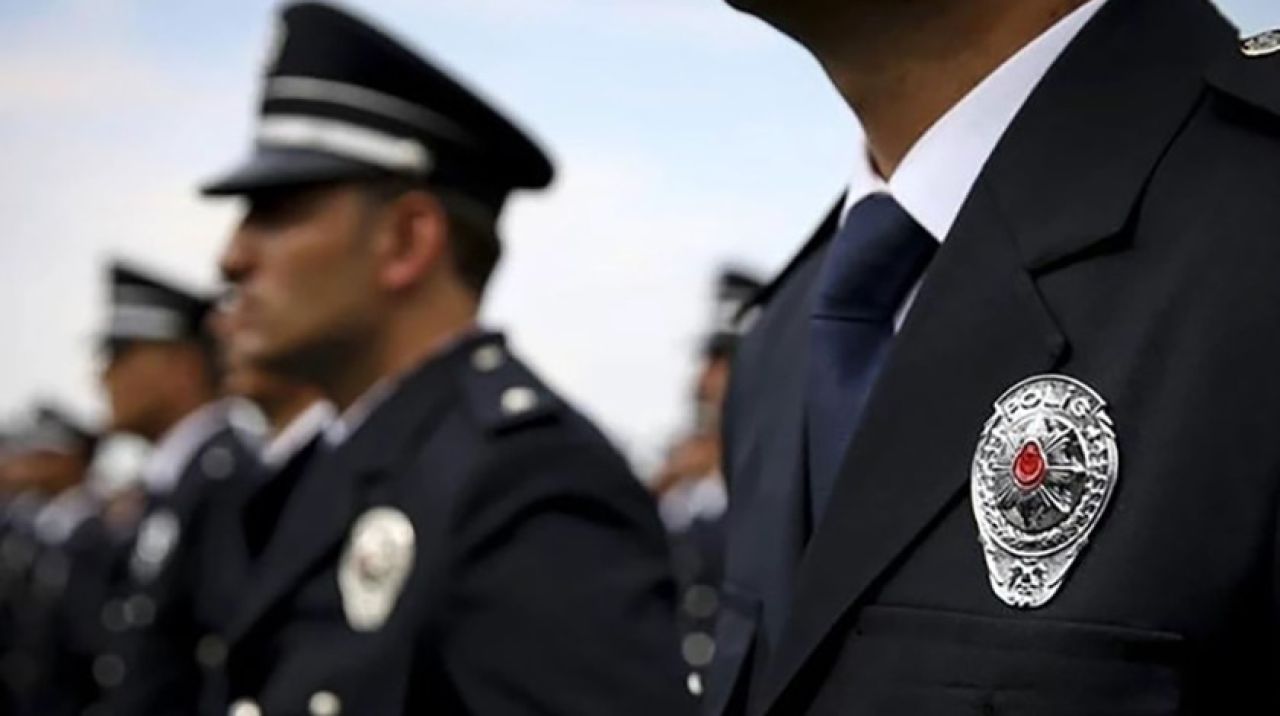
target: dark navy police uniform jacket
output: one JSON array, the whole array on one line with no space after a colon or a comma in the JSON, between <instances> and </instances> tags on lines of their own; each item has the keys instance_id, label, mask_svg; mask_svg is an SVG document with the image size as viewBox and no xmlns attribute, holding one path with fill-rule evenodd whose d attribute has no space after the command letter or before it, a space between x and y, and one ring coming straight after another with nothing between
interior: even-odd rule
<instances>
[{"instance_id":1,"label":"dark navy police uniform jacket","mask_svg":"<svg viewBox=\"0 0 1280 716\"><path fill-rule=\"evenodd\" d=\"M850 446L824 519L812 531L805 525L801 465L807 301L832 225L826 227L765 297L762 318L742 346L726 414L731 534L717 657L709 687L710 714L1123 715L1270 713L1280 708L1274 677L1280 652L1276 549L1280 488L1280 212L1280 42L1255 41L1242 50L1233 28L1204 0L1110 0L1053 66L996 148L930 268ZM1010 416L992 407L1011 387L1042 376L1066 376L1105 400L1107 420L1078 422L1074 406L1052 407L1045 415L1084 427L1063 439L1086 446L1081 465L1104 453L1110 424L1118 469L1110 480L1091 468L1082 472L1107 498L1067 503L1068 513L1097 516L1052 598L1037 606L1012 606L993 590L978 514L996 529L1025 530L1006 513L971 499L981 445ZM1040 578L1048 558L1032 554L1019 578ZM1066 470L1055 477L1075 491L1083 478Z\"/></svg>"}]
</instances>

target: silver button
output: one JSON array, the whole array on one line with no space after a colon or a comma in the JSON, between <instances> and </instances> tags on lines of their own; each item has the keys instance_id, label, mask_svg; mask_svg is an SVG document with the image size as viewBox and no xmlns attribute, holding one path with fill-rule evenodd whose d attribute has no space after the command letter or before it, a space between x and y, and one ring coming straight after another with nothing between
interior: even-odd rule
<instances>
[{"instance_id":1,"label":"silver button","mask_svg":"<svg viewBox=\"0 0 1280 716\"><path fill-rule=\"evenodd\" d=\"M228 716L262 716L262 711L258 704L252 700L248 699L240 699L233 703L228 710Z\"/></svg>"},{"instance_id":2,"label":"silver button","mask_svg":"<svg viewBox=\"0 0 1280 716\"><path fill-rule=\"evenodd\" d=\"M125 619L129 625L140 628L146 628L153 623L156 611L156 606L153 599L144 594L135 594L125 602L124 607Z\"/></svg>"},{"instance_id":3,"label":"silver button","mask_svg":"<svg viewBox=\"0 0 1280 716\"><path fill-rule=\"evenodd\" d=\"M699 674L695 672L689 674L686 680L686 687L690 694L696 697L700 697L703 692L703 686L701 678Z\"/></svg>"},{"instance_id":4,"label":"silver button","mask_svg":"<svg viewBox=\"0 0 1280 716\"><path fill-rule=\"evenodd\" d=\"M487 373L498 369L503 363L505 359L504 353L501 347L496 345L486 345L480 347L473 352L472 357L472 365L478 371Z\"/></svg>"},{"instance_id":5,"label":"silver button","mask_svg":"<svg viewBox=\"0 0 1280 716\"><path fill-rule=\"evenodd\" d=\"M195 658L200 665L207 669L216 669L224 664L227 656L228 650L226 642L217 634L207 634L199 640L195 653Z\"/></svg>"},{"instance_id":6,"label":"silver button","mask_svg":"<svg viewBox=\"0 0 1280 716\"><path fill-rule=\"evenodd\" d=\"M313 716L338 716L341 712L341 701L334 693L327 691L319 691L312 695L309 701L309 713Z\"/></svg>"},{"instance_id":7,"label":"silver button","mask_svg":"<svg viewBox=\"0 0 1280 716\"><path fill-rule=\"evenodd\" d=\"M514 416L525 413L534 408L538 401L537 394L531 389L527 387L513 387L506 390L501 397L501 406L504 413L510 416Z\"/></svg>"},{"instance_id":8,"label":"silver button","mask_svg":"<svg viewBox=\"0 0 1280 716\"><path fill-rule=\"evenodd\" d=\"M694 585L687 590L684 596L683 605L685 612L695 619L707 619L714 616L719 606L718 592L712 587L705 585Z\"/></svg>"},{"instance_id":9,"label":"silver button","mask_svg":"<svg viewBox=\"0 0 1280 716\"><path fill-rule=\"evenodd\" d=\"M101 621L104 628L109 632L117 633L125 630L129 628L128 615L124 603L120 600L116 599L112 599L105 604L101 611Z\"/></svg>"},{"instance_id":10,"label":"silver button","mask_svg":"<svg viewBox=\"0 0 1280 716\"><path fill-rule=\"evenodd\" d=\"M104 654L96 657L91 668L95 680L102 688L113 688L119 686L123 681L127 671L126 666L122 658L114 654Z\"/></svg>"},{"instance_id":11,"label":"silver button","mask_svg":"<svg viewBox=\"0 0 1280 716\"><path fill-rule=\"evenodd\" d=\"M711 636L703 632L694 632L683 638L682 645L682 654L686 662L695 668L704 667L711 663L715 652L715 642Z\"/></svg>"},{"instance_id":12,"label":"silver button","mask_svg":"<svg viewBox=\"0 0 1280 716\"><path fill-rule=\"evenodd\" d=\"M209 477L215 479L222 479L230 476L235 466L235 461L230 451L224 447L218 446L207 450L201 458L201 469Z\"/></svg>"}]
</instances>

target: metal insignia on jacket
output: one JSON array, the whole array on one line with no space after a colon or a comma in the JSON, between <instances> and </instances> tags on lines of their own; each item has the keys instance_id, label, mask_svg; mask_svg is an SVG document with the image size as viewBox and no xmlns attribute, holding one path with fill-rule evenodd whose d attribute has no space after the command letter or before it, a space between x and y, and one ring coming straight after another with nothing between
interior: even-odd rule
<instances>
[{"instance_id":1,"label":"metal insignia on jacket","mask_svg":"<svg viewBox=\"0 0 1280 716\"><path fill-rule=\"evenodd\" d=\"M412 523L404 513L390 507L378 507L365 512L355 523L339 565L338 580L345 616L352 629L363 632L375 631L383 625L393 610L414 563L415 551L415 533Z\"/></svg>"},{"instance_id":2,"label":"metal insignia on jacket","mask_svg":"<svg viewBox=\"0 0 1280 716\"><path fill-rule=\"evenodd\" d=\"M149 582L157 576L168 559L181 536L181 524L178 516L168 509L160 509L145 517L139 526L130 563L130 569L134 579L140 582Z\"/></svg>"},{"instance_id":3,"label":"metal insignia on jacket","mask_svg":"<svg viewBox=\"0 0 1280 716\"><path fill-rule=\"evenodd\" d=\"M1043 607L1057 593L1105 511L1117 481L1119 456L1114 426L1105 409L1105 401L1091 388L1070 376L1044 375L1026 379L1006 391L995 403L993 416L985 424L972 464L971 497L992 588L1002 601L1015 608Z\"/></svg>"}]
</instances>

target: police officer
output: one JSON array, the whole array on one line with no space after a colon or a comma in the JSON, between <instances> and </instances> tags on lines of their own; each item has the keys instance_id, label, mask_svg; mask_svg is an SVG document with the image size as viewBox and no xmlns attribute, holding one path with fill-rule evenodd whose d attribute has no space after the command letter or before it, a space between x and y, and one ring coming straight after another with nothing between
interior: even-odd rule
<instances>
[{"instance_id":1,"label":"police officer","mask_svg":"<svg viewBox=\"0 0 1280 716\"><path fill-rule=\"evenodd\" d=\"M219 342L224 393L253 403L265 423L265 435L256 449L256 460L242 462L243 474L233 481L233 487L215 493L200 543L198 583L191 586L196 622L209 628L196 644L196 657L202 669L200 713L225 715L228 701L225 667L226 649L225 633L272 530L281 505L319 447L322 431L333 418L333 408L314 387L264 370L243 358L230 342L232 317L229 298L209 319Z\"/></svg>"},{"instance_id":2,"label":"police officer","mask_svg":"<svg viewBox=\"0 0 1280 716\"><path fill-rule=\"evenodd\" d=\"M733 522L711 713L828 714L1209 714L1275 710L1276 599L1277 420L1267 407L1280 400L1280 345L1271 329L1280 319L1280 244L1273 240L1280 187L1280 35L1272 33L1245 42L1206 0L895 1L741 0L736 3L796 38L818 57L867 130L848 198L765 295L761 320L742 346L730 391L727 432Z\"/></svg>"},{"instance_id":3,"label":"police officer","mask_svg":"<svg viewBox=\"0 0 1280 716\"><path fill-rule=\"evenodd\" d=\"M715 652L713 633L720 601L719 588L723 575L724 521L727 499L721 464L721 414L732 358L743 323L743 310L762 286L754 276L736 269L724 269L716 279L711 329L703 339L699 355L700 363L692 394L693 419L691 428L674 447L651 485L659 501L659 511L669 534L676 580L681 594L678 614L682 635L681 652L689 672L687 680L692 692L701 695L704 689L705 671Z\"/></svg>"},{"instance_id":4,"label":"police officer","mask_svg":"<svg viewBox=\"0 0 1280 716\"><path fill-rule=\"evenodd\" d=\"M105 363L102 377L111 411L110 431L143 437L154 445L140 475L147 493L145 510L128 553L120 561L115 593L100 614L109 635L108 648L95 660L94 672L103 690L96 714L195 714L203 671L198 658L199 639L210 631L193 606L205 564L198 558L210 508L218 491L230 489L249 457L243 440L229 421L232 405L221 397L219 367L215 341L206 323L212 302L207 298L119 262L111 268L111 313L104 339Z\"/></svg>"},{"instance_id":5,"label":"police officer","mask_svg":"<svg viewBox=\"0 0 1280 716\"><path fill-rule=\"evenodd\" d=\"M244 356L232 340L234 319L231 305L235 299L231 297L221 310L215 312L214 325L218 335L223 363L223 388L226 393L247 400L257 408L265 422L265 435L258 449L255 467L259 474L246 483L247 492L239 497L250 504L240 504L228 516L236 522L235 534L245 540L239 544L246 550L245 556L250 562L260 554L274 526L272 520L279 508L268 506L285 499L319 445L322 434L335 417L333 407L314 386L264 369ZM224 543L239 541L227 538Z\"/></svg>"},{"instance_id":6,"label":"police officer","mask_svg":"<svg viewBox=\"0 0 1280 716\"><path fill-rule=\"evenodd\" d=\"M28 695L34 682L35 666L27 654L19 648L18 628L25 622L29 578L39 549L34 526L36 516L48 500L34 484L32 472L20 468L23 451L20 429L5 433L3 451L0 455L0 477L3 481L4 501L0 511L0 713L18 713L19 698Z\"/></svg>"},{"instance_id":7,"label":"police officer","mask_svg":"<svg viewBox=\"0 0 1280 716\"><path fill-rule=\"evenodd\" d=\"M496 223L513 190L547 186L553 175L548 158L520 130L461 84L380 31L330 6L303 3L284 10L277 52L268 68L255 153L248 163L207 187L209 194L244 196L246 215L222 257L222 269L236 288L234 343L251 361L321 387L340 411L323 448L283 505L228 637L232 714L679 714L689 708L679 665L672 587L662 531L650 498L597 430L533 374L497 334L477 326L477 310L500 250Z\"/></svg>"},{"instance_id":8,"label":"police officer","mask_svg":"<svg viewBox=\"0 0 1280 716\"><path fill-rule=\"evenodd\" d=\"M100 503L88 483L98 436L66 411L51 404L41 404L16 439L8 469L12 477L37 497L40 505L24 528L8 537L27 540L29 558L7 594L11 633L3 655L4 673L15 700L11 713L47 716L78 715L91 703L97 690L90 667L102 645L103 633L97 618L104 603L114 551L99 517Z\"/></svg>"}]
</instances>

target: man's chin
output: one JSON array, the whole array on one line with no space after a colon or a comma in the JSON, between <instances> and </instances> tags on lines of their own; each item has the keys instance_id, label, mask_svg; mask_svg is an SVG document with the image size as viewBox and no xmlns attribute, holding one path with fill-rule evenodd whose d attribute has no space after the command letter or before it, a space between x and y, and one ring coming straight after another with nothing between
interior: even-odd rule
<instances>
[{"instance_id":1,"label":"man's chin","mask_svg":"<svg viewBox=\"0 0 1280 716\"><path fill-rule=\"evenodd\" d=\"M309 382L315 379L314 370L317 361L313 351L299 346L289 346L264 342L245 350L241 355L256 370L282 379Z\"/></svg>"},{"instance_id":2,"label":"man's chin","mask_svg":"<svg viewBox=\"0 0 1280 716\"><path fill-rule=\"evenodd\" d=\"M233 380L246 379L248 373L260 370L272 371L280 362L287 359L289 351L280 345L280 341L258 332L243 330L236 333L232 339L231 350L232 358L228 361L234 366L229 371L228 378Z\"/></svg>"}]
</instances>

